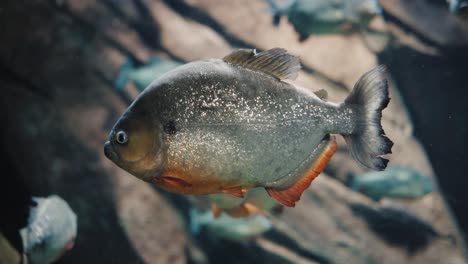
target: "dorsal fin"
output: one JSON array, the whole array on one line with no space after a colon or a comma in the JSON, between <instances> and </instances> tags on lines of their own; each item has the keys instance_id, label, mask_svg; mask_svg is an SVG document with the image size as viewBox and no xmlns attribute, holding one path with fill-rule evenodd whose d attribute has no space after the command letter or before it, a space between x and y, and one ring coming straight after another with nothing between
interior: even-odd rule
<instances>
[{"instance_id":1,"label":"dorsal fin","mask_svg":"<svg viewBox=\"0 0 468 264\"><path fill-rule=\"evenodd\" d=\"M235 51L224 57L223 60L226 62L238 65L242 67L268 74L280 80L285 79L290 79L294 80L296 78L301 67L300 62L298 57L288 54L286 50L281 48L275 48L258 53L256 53L255 49L243 49Z\"/></svg>"},{"instance_id":2,"label":"dorsal fin","mask_svg":"<svg viewBox=\"0 0 468 264\"><path fill-rule=\"evenodd\" d=\"M315 91L314 94L322 100L325 101L329 100L328 99L328 92L326 90L322 89L321 90Z\"/></svg>"}]
</instances>

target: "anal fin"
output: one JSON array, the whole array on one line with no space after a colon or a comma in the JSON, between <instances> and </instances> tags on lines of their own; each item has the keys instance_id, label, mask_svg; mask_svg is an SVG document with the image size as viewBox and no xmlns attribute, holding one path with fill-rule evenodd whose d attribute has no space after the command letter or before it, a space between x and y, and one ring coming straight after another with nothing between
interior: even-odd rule
<instances>
[{"instance_id":1,"label":"anal fin","mask_svg":"<svg viewBox=\"0 0 468 264\"><path fill-rule=\"evenodd\" d=\"M305 173L303 177L287 189L280 190L270 187L265 188L268 194L274 199L283 205L290 207L294 207L296 202L299 201L302 194L310 185L313 180L322 172L333 155L336 151L337 145L335 137L330 137L329 141L320 155L312 165L309 170Z\"/></svg>"}]
</instances>

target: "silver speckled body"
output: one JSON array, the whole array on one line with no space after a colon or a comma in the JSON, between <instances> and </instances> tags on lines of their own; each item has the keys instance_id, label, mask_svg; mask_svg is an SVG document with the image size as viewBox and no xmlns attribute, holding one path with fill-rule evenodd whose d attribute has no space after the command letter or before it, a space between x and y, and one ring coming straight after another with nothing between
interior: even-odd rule
<instances>
[{"instance_id":1,"label":"silver speckled body","mask_svg":"<svg viewBox=\"0 0 468 264\"><path fill-rule=\"evenodd\" d=\"M324 102L311 92L278 80L272 76L227 63L219 59L212 59L189 63L169 72L153 82L140 96L132 106L151 105L151 115L161 128L171 122L175 127L175 132L164 135L164 144L167 149L166 156L167 160L166 169L174 171L178 168L198 174L202 182L205 178L207 183L217 180L229 183L233 186L254 187L278 187L289 186L298 180L321 152L318 147L327 135L331 133L349 134L353 133L357 109L347 106Z\"/></svg>"}]
</instances>

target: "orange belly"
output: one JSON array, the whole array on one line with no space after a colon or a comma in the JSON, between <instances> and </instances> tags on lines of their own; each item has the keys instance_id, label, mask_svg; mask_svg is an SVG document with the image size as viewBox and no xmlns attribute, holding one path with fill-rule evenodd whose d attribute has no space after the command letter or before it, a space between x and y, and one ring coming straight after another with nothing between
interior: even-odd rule
<instances>
[{"instance_id":1,"label":"orange belly","mask_svg":"<svg viewBox=\"0 0 468 264\"><path fill-rule=\"evenodd\" d=\"M234 189L238 189L242 190L244 188L240 181L224 181L221 177L217 177L212 173L200 170L193 170L189 171L185 169L168 168L163 171L160 177L156 177L153 181L156 185L158 187L171 192L182 194L191 194L195 195L200 194L212 194L224 192L229 192ZM205 175L202 177L199 175Z\"/></svg>"}]
</instances>

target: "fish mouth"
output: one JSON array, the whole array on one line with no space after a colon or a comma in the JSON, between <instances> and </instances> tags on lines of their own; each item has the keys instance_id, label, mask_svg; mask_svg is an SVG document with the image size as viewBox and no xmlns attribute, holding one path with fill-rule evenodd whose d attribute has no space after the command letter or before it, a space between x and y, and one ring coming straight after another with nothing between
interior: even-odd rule
<instances>
[{"instance_id":1,"label":"fish mouth","mask_svg":"<svg viewBox=\"0 0 468 264\"><path fill-rule=\"evenodd\" d=\"M118 160L118 156L117 154L114 150L110 142L111 141L107 141L104 145L104 153L106 157L112 161L116 161Z\"/></svg>"}]
</instances>

